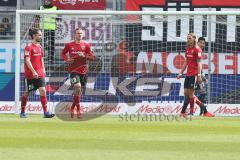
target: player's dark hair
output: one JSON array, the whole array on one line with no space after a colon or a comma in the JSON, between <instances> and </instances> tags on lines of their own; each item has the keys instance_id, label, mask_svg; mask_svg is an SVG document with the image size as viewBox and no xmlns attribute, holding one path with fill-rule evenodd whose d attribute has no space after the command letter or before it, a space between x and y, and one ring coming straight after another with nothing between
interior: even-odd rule
<instances>
[{"instance_id":1,"label":"player's dark hair","mask_svg":"<svg viewBox=\"0 0 240 160\"><path fill-rule=\"evenodd\" d=\"M33 35L39 34L37 33L41 30L37 29L33 28L34 29L29 29L29 34L33 40Z\"/></svg>"},{"instance_id":2,"label":"player's dark hair","mask_svg":"<svg viewBox=\"0 0 240 160\"><path fill-rule=\"evenodd\" d=\"M206 41L204 37L199 37L198 40L198 42L202 41Z\"/></svg>"}]
</instances>

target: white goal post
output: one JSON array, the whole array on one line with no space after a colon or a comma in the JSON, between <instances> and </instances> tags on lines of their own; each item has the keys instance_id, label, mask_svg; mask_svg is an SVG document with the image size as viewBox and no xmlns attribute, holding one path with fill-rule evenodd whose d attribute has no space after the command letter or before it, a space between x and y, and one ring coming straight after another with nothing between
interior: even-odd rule
<instances>
[{"instance_id":1,"label":"white goal post","mask_svg":"<svg viewBox=\"0 0 240 160\"><path fill-rule=\"evenodd\" d=\"M111 92L122 102L126 100L131 103L133 98L136 103L155 101L157 103L182 103L183 99L182 87L183 83L179 84L174 84L174 77L179 69L175 63L180 63L177 56L184 55L184 47L186 41L185 32L190 31L196 33L197 37L205 37L207 41L205 51L207 57L204 62L205 68L205 72L209 81L207 88L207 102L210 104L240 104L238 96L240 90L238 82L240 73L240 68L238 64L240 60L238 44L237 40L240 40L240 30L238 29L240 25L240 11L142 11L100 11L90 10L86 11L66 10L51 11L37 10L16 10L16 37L15 72L15 112L18 113L20 106L20 99L22 91L21 84L21 56L23 47L27 41L22 38L26 38L27 30L23 27L32 27L27 16L33 16L48 17L49 15L60 17L64 20L70 21L71 17L80 17L82 20L85 17L107 17L104 23L111 28L109 32L111 38L107 40L103 37L108 35L94 36L99 38L94 40L96 51L102 59L101 75L103 80L110 79L108 83L101 81L98 85L95 81L94 76L89 78L89 84L95 82L96 89L85 91L91 96L98 96L95 90L108 87L104 93L105 99ZM125 48L126 53L133 53L133 63L134 73L128 73L123 76L131 79L131 74L135 75L134 79L120 83L122 74L119 68L113 72L111 65L120 66L125 64L118 64L115 61L109 62L108 56L112 60L112 55L116 55L119 49L114 51L102 50L99 43L105 44L114 43L119 47L121 40L127 41L131 44L129 48ZM118 77L115 89L111 90L112 85L116 77ZM55 98L55 95L50 95L52 101L57 102L60 98ZM109 78L103 77L110 73L115 76ZM85 98L86 102L97 101L94 99L89 99ZM50 70L47 78L51 78L52 73ZM60 42L54 43L61 48ZM91 24L95 19L91 19L88 23ZM146 91L149 96L141 93ZM46 62L47 67L52 65ZM155 72L156 69L156 75L148 72ZM148 74L143 77L143 72ZM94 88L94 84L88 85ZM184 25L188 27L183 30ZM76 22L76 26L81 23ZM159 57L164 57L160 60L159 61ZM233 62L229 61L232 57ZM230 35L226 37L225 33ZM58 77L62 74L58 73ZM158 94L157 90L161 90ZM140 70L145 67L145 70ZM147 85L147 82L152 83ZM157 63L157 68L155 69Z\"/></svg>"}]
</instances>

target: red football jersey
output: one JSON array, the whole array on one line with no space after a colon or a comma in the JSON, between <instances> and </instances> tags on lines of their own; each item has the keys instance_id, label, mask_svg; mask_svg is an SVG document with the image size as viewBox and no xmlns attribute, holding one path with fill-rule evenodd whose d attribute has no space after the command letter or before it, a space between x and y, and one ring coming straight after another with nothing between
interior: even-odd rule
<instances>
[{"instance_id":1,"label":"red football jersey","mask_svg":"<svg viewBox=\"0 0 240 160\"><path fill-rule=\"evenodd\" d=\"M30 43L26 45L25 49L24 58L29 57L32 65L34 69L37 73L39 78L45 78L44 65L42 61L43 55L44 57L43 52L40 44L36 44ZM24 66L24 70L25 78L28 79L34 79L32 71L30 70L25 61Z\"/></svg>"},{"instance_id":2,"label":"red football jersey","mask_svg":"<svg viewBox=\"0 0 240 160\"><path fill-rule=\"evenodd\" d=\"M70 58L74 59L74 61L73 63L68 65L68 70L70 73L74 73L85 74L87 73L87 68L86 61L88 60L92 60L94 59L94 55L91 49L91 47L89 43L85 41L82 40L80 43L76 43L75 41L72 41L68 43L66 43L64 48L61 54L62 57L64 61L67 61L68 59L67 53L68 53ZM84 52L82 53L86 56L85 57L81 57L79 56L79 52Z\"/></svg>"},{"instance_id":3,"label":"red football jersey","mask_svg":"<svg viewBox=\"0 0 240 160\"><path fill-rule=\"evenodd\" d=\"M202 56L202 52L201 48L197 47L193 47L191 48L186 48L186 52L185 55L187 63L187 72L186 76L196 76L198 73L198 66L197 61L199 58L200 60Z\"/></svg>"}]
</instances>

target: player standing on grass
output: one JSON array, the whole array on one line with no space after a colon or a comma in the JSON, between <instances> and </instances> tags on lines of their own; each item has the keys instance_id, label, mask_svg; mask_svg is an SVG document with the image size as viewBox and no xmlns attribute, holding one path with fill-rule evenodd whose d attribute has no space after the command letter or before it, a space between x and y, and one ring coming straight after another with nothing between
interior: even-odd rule
<instances>
[{"instance_id":1,"label":"player standing on grass","mask_svg":"<svg viewBox=\"0 0 240 160\"><path fill-rule=\"evenodd\" d=\"M30 29L29 32L30 37L31 35L32 41L32 42L27 44L24 51L24 65L25 85L25 91L23 97L22 95L21 104L21 110L20 117L23 118L27 118L25 111L26 106L28 97L30 92L38 89L40 93L40 99L43 109L44 114L44 118L50 118L54 117L54 114L50 114L47 110L47 105L48 101L46 96L45 81L45 70L43 56L44 56L41 45L40 44L42 36L41 30L37 29Z\"/></svg>"},{"instance_id":2,"label":"player standing on grass","mask_svg":"<svg viewBox=\"0 0 240 160\"><path fill-rule=\"evenodd\" d=\"M207 80L204 73L203 72L202 70L201 73L202 83L198 83L197 86L196 91L197 89L200 93L199 97L198 98L202 103L206 104L206 88ZM201 49L203 51L205 47L205 38L203 37L199 37L198 40L197 44ZM186 113L187 105L188 107L189 102L187 97L185 97L181 113ZM193 112L194 108L190 108L190 115L193 115ZM204 111L202 107L200 110L200 115L202 115Z\"/></svg>"},{"instance_id":3,"label":"player standing on grass","mask_svg":"<svg viewBox=\"0 0 240 160\"><path fill-rule=\"evenodd\" d=\"M71 108L71 115L72 119L74 116L74 112L75 106L77 109L77 117L81 119L80 104L80 98L82 91L82 86L83 88L86 84L86 80L87 66L86 64L87 60L94 60L94 55L91 49L90 43L86 42L87 41L82 40L83 36L83 32L81 28L77 28L76 30L75 28L75 40L65 44L65 46L61 54L62 57L64 61L68 63L68 70L70 74L70 78L71 84L72 85L74 89L73 98L73 102ZM68 52L69 56L66 56Z\"/></svg>"},{"instance_id":4,"label":"player standing on grass","mask_svg":"<svg viewBox=\"0 0 240 160\"><path fill-rule=\"evenodd\" d=\"M200 61L202 57L202 49L197 46L196 45L196 37L193 33L189 33L187 37L187 46L185 55L186 59L180 72L178 76L177 75L178 80L182 75L182 74L185 70L187 67L186 79L185 77L184 86L184 90L185 100L190 102L190 108L192 108L193 110L195 102L199 105L199 107L203 109L204 111L204 116L208 117L212 117L215 116L206 110L206 106L194 95L196 83L197 81L199 85L200 84L202 83L202 79L201 75L202 67L201 61ZM185 116L185 112L181 112L181 115Z\"/></svg>"}]
</instances>

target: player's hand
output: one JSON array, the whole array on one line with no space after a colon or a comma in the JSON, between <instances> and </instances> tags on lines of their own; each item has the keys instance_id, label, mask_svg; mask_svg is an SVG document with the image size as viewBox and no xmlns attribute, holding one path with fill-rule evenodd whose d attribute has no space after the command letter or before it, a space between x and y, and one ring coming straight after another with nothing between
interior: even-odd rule
<instances>
[{"instance_id":1,"label":"player's hand","mask_svg":"<svg viewBox=\"0 0 240 160\"><path fill-rule=\"evenodd\" d=\"M85 58L83 57L85 57L84 52L78 52L79 57Z\"/></svg>"},{"instance_id":2,"label":"player's hand","mask_svg":"<svg viewBox=\"0 0 240 160\"><path fill-rule=\"evenodd\" d=\"M198 84L201 84L202 82L202 77L198 75L197 80Z\"/></svg>"},{"instance_id":3,"label":"player's hand","mask_svg":"<svg viewBox=\"0 0 240 160\"><path fill-rule=\"evenodd\" d=\"M177 79L180 79L182 76L183 75L179 73L177 77Z\"/></svg>"},{"instance_id":4,"label":"player's hand","mask_svg":"<svg viewBox=\"0 0 240 160\"><path fill-rule=\"evenodd\" d=\"M208 84L208 79L205 78L203 81L205 84Z\"/></svg>"},{"instance_id":5,"label":"player's hand","mask_svg":"<svg viewBox=\"0 0 240 160\"><path fill-rule=\"evenodd\" d=\"M38 78L38 75L36 71L34 71L33 74L33 78L36 79Z\"/></svg>"},{"instance_id":6,"label":"player's hand","mask_svg":"<svg viewBox=\"0 0 240 160\"><path fill-rule=\"evenodd\" d=\"M70 57L67 61L68 64L72 64L74 61L75 60L71 58Z\"/></svg>"}]
</instances>

